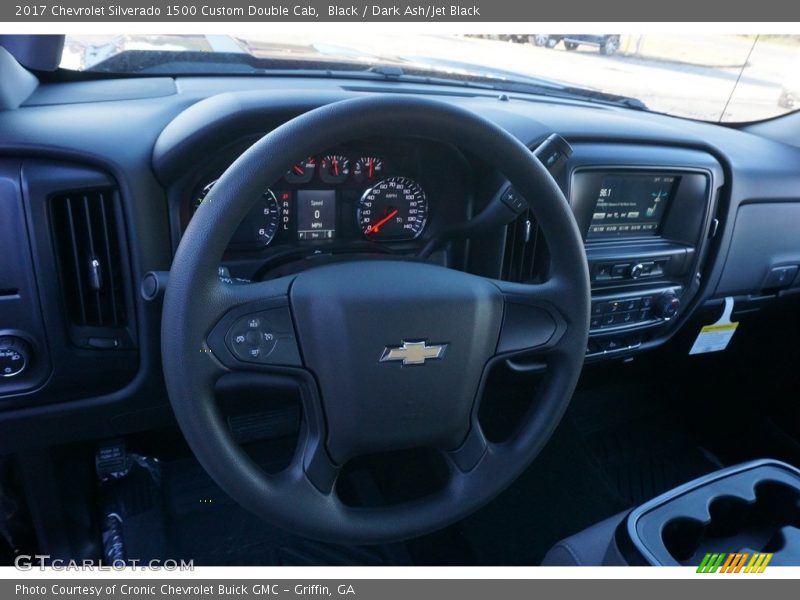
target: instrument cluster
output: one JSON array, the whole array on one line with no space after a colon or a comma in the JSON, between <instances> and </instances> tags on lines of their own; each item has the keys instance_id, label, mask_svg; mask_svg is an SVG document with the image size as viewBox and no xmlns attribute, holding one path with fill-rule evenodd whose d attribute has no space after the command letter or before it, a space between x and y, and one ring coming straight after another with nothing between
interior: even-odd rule
<instances>
[{"instance_id":1,"label":"instrument cluster","mask_svg":"<svg viewBox=\"0 0 800 600\"><path fill-rule=\"evenodd\" d=\"M422 183L407 174L414 174L416 167L401 156L396 161L376 153L338 150L310 157L292 166L280 180L264 191L235 233L230 245L230 250L257 250L283 244L299 244L345 240L365 240L378 243L412 241L425 231L429 215L429 201ZM188 212L190 216L200 207L217 181L219 174L201 181L192 194Z\"/></svg>"}]
</instances>

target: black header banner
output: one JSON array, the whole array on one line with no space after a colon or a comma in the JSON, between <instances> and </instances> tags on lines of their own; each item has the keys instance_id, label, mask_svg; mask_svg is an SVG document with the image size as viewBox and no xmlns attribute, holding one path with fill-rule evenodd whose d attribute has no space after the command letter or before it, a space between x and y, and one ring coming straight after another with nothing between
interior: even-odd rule
<instances>
[{"instance_id":1,"label":"black header banner","mask_svg":"<svg viewBox=\"0 0 800 600\"><path fill-rule=\"evenodd\" d=\"M413 2L389 0L314 0L273 2L261 0L12 0L0 3L0 21L7 23L20 22L288 22L457 22L461 23L510 22L637 22L667 21L704 22L791 22L800 20L800 4L783 0L759 0L755 2L724 2L720 0L673 0L669 2L643 2L639 0L573 0L569 2L555 2L548 0L476 0L472 1L440 0Z\"/></svg>"}]
</instances>

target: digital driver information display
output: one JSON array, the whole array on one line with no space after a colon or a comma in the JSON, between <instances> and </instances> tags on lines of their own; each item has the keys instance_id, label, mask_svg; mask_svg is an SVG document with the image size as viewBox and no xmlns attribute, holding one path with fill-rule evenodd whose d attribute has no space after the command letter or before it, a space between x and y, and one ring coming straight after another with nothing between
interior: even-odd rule
<instances>
[{"instance_id":1,"label":"digital driver information display","mask_svg":"<svg viewBox=\"0 0 800 600\"><path fill-rule=\"evenodd\" d=\"M297 230L298 240L329 240L334 238L336 233L336 190L298 190L296 204L297 210Z\"/></svg>"},{"instance_id":2,"label":"digital driver information display","mask_svg":"<svg viewBox=\"0 0 800 600\"><path fill-rule=\"evenodd\" d=\"M588 233L587 239L624 236L656 236L667 206L674 194L679 178L673 175L651 174L616 174L605 176L602 180Z\"/></svg>"}]
</instances>

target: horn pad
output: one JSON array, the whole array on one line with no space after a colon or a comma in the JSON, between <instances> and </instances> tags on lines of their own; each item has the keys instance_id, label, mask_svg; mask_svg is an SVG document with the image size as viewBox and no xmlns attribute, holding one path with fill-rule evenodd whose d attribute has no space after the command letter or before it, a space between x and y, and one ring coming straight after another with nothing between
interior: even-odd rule
<instances>
[{"instance_id":1,"label":"horn pad","mask_svg":"<svg viewBox=\"0 0 800 600\"><path fill-rule=\"evenodd\" d=\"M416 447L454 449L460 445L469 430L471 415L485 366L496 350L503 314L503 297L499 289L484 278L424 263L383 260L367 260L326 266L302 272L292 285L290 300L304 363L316 378L322 400L327 426L327 450L338 465L357 455Z\"/></svg>"}]
</instances>

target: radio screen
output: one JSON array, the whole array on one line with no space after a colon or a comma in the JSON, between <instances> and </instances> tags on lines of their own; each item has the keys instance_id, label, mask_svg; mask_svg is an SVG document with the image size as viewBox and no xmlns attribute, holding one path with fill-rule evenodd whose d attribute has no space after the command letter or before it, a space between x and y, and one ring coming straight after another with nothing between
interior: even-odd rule
<instances>
[{"instance_id":1,"label":"radio screen","mask_svg":"<svg viewBox=\"0 0 800 600\"><path fill-rule=\"evenodd\" d=\"M626 236L656 236L666 209L676 189L679 178L673 175L633 174L606 175L602 180L588 233L587 239Z\"/></svg>"},{"instance_id":2,"label":"radio screen","mask_svg":"<svg viewBox=\"0 0 800 600\"><path fill-rule=\"evenodd\" d=\"M298 240L304 241L309 240L327 240L335 238L336 228L336 192L332 190L298 190L297 195L297 230Z\"/></svg>"}]
</instances>

